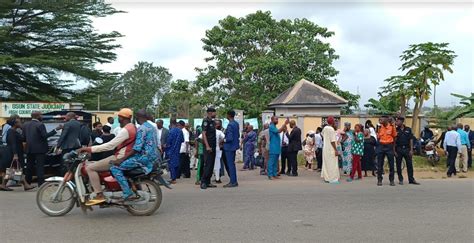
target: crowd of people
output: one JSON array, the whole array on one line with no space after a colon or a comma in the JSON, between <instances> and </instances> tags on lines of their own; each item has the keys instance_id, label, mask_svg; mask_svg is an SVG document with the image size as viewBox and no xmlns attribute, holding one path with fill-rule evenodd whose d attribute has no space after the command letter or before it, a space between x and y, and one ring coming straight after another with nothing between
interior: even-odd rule
<instances>
[{"instance_id":1,"label":"crowd of people","mask_svg":"<svg viewBox=\"0 0 474 243\"><path fill-rule=\"evenodd\" d=\"M241 133L234 111L227 112L228 126L224 130L221 120L216 119L216 110L212 107L207 109L207 116L194 131L186 122L171 119L169 128L165 128L162 120L155 121L152 116L143 111L136 112L136 124L132 122L133 111L126 108L120 110L118 114L119 127L112 130L114 118L110 117L105 125L99 122L94 122L92 131L84 124L78 121L76 115L71 112L66 114L64 124L47 133L41 113L35 112L31 114L31 120L22 125L20 117L13 115L2 128L3 151L0 166L0 176L5 176L5 169L16 163L25 169L25 176L21 183L26 191L33 189L32 180L33 171L35 167L39 187L44 181L44 166L46 155L49 151L47 139L62 130L54 153L63 155L74 150L91 153L91 159L86 168L95 196L88 205L98 204L104 201L98 172L111 171L124 189L125 196L130 197L131 193L123 176L123 171L135 167L143 167L144 172L150 170L149 164L143 161L162 159L167 160L170 174L170 183L175 184L179 178L191 178L191 170L196 170L196 184L202 189L212 188L222 182L221 177L227 174L231 180L223 187L230 188L238 186L236 164L236 152L241 149L243 164L242 171L253 170L260 166L260 174L267 176L269 180L281 179L281 175L298 177L298 154L302 155L307 170L321 173L321 177L326 183L337 184L341 182L341 175L345 175L348 182L372 175L377 178L377 185L382 186L384 171L384 162L388 162L389 171L388 175L390 185L395 187L395 170L401 186L405 181L402 171L402 164L405 160L409 184L419 185L414 177L412 157L417 143L412 130L404 124L405 119L401 117L393 118L387 116L381 117L376 127L369 119L365 124L341 123L333 117L328 117L325 123L313 131L309 131L302 139L302 132L294 120L286 119L281 125L276 115L257 132L252 125L245 123ZM469 127L460 124L448 128L437 141L447 153L448 177L467 171L472 164L472 145L474 138L474 133ZM428 127L421 132L422 141L434 139L434 134ZM1 180L0 190L9 191L6 180Z\"/></svg>"}]
</instances>

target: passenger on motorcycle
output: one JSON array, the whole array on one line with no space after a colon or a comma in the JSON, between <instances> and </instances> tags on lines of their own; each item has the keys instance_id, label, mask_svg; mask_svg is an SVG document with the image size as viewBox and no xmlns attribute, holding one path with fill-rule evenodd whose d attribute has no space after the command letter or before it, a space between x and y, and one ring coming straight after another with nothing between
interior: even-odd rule
<instances>
[{"instance_id":1,"label":"passenger on motorcycle","mask_svg":"<svg viewBox=\"0 0 474 243\"><path fill-rule=\"evenodd\" d=\"M150 173L152 171L154 163L159 157L156 129L147 121L147 115L145 111L141 110L136 113L137 122L140 126L137 131L135 143L132 150L123 157L124 158L109 162L113 165L110 170L115 178L121 186L123 193L123 200L133 200L138 198L132 191L124 174L125 171L140 169L146 174Z\"/></svg>"},{"instance_id":2,"label":"passenger on motorcycle","mask_svg":"<svg viewBox=\"0 0 474 243\"><path fill-rule=\"evenodd\" d=\"M105 199L102 193L102 189L98 172L105 172L110 170L111 166L110 161L120 159L132 150L135 142L137 129L131 122L133 111L127 108L122 108L118 114L118 118L121 128L116 137L107 143L91 147L81 148L76 152L81 153L85 152L92 153L99 153L101 152L115 150L115 154L99 161L89 161L86 166L87 173L94 192L96 194L95 198L91 198L86 202L86 206L90 206L103 203Z\"/></svg>"}]
</instances>

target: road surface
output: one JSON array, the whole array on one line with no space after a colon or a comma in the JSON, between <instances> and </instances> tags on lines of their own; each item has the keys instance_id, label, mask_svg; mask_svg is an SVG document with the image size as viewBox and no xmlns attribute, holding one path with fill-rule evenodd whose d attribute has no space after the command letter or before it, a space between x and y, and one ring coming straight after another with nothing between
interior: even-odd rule
<instances>
[{"instance_id":1,"label":"road surface","mask_svg":"<svg viewBox=\"0 0 474 243\"><path fill-rule=\"evenodd\" d=\"M423 184L419 186L410 185L390 187L386 180L383 187L377 187L375 178L371 177L351 183L344 182L338 186L322 183L317 173L303 171L298 178L282 176L281 180L270 181L254 172L250 172L239 172L240 187L231 189L219 188L202 191L189 179L182 180L171 190L163 189L164 199L162 206L155 215L147 217L134 217L120 209L99 209L85 215L77 208L62 218L50 218L41 213L35 203L35 192L23 192L19 187L13 192L0 192L0 242L191 242L362 242L474 242L474 179L418 180Z\"/></svg>"}]
</instances>

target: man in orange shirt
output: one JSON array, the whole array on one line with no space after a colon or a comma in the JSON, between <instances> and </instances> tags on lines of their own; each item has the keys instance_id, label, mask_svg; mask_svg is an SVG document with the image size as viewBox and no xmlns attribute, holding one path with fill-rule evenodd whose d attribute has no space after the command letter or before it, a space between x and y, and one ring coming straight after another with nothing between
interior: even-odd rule
<instances>
[{"instance_id":1,"label":"man in orange shirt","mask_svg":"<svg viewBox=\"0 0 474 243\"><path fill-rule=\"evenodd\" d=\"M380 145L377 156L378 162L378 181L377 185L382 186L384 163L385 156L387 157L389 164L389 174L390 186L395 186L394 179L394 161L395 149L394 144L397 133L394 125L390 124L388 116L384 116L381 120L382 125L379 130L377 135Z\"/></svg>"}]
</instances>

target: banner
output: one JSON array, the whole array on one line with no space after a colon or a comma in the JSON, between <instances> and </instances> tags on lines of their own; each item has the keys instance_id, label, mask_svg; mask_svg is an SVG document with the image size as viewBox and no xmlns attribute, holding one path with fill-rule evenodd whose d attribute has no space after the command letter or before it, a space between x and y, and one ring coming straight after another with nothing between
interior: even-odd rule
<instances>
[{"instance_id":1,"label":"banner","mask_svg":"<svg viewBox=\"0 0 474 243\"><path fill-rule=\"evenodd\" d=\"M32 113L38 111L42 113L45 113L53 111L67 110L71 107L69 103L40 103L18 102L3 102L1 104L0 113L0 117L6 118L12 116L10 115L16 114L23 118L30 118Z\"/></svg>"}]
</instances>

